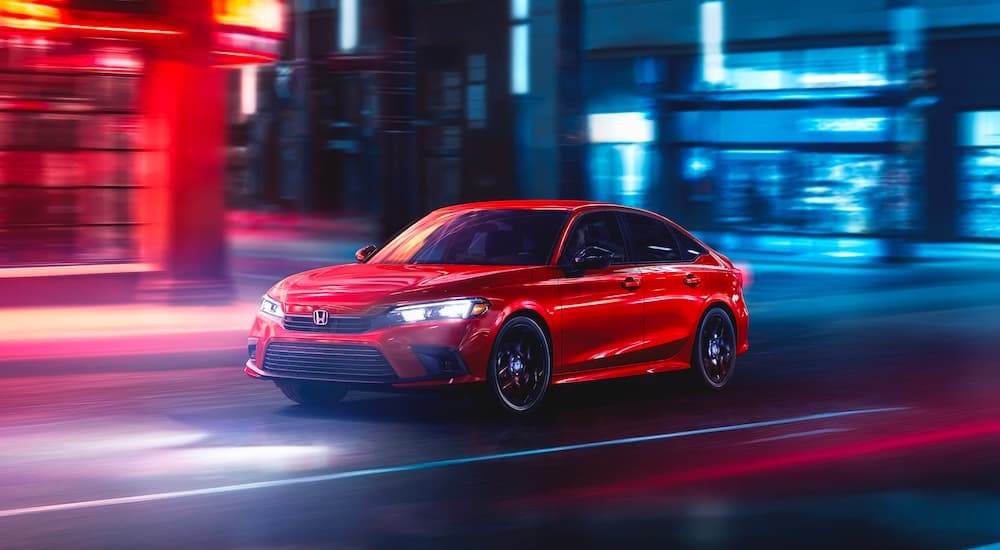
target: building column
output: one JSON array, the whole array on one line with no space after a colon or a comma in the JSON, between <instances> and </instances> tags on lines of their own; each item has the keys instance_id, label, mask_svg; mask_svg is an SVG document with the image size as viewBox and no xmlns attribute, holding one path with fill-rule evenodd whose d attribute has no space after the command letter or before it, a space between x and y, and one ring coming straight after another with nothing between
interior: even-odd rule
<instances>
[{"instance_id":1,"label":"building column","mask_svg":"<svg viewBox=\"0 0 1000 550\"><path fill-rule=\"evenodd\" d=\"M559 189L560 197L566 199L585 199L588 187L587 174L585 167L587 147L583 82L583 62L584 50L583 21L584 7L581 0L558 0L557 110Z\"/></svg>"},{"instance_id":2,"label":"building column","mask_svg":"<svg viewBox=\"0 0 1000 550\"><path fill-rule=\"evenodd\" d=\"M140 286L138 298L159 301L204 303L229 301L234 293L228 270L225 221L226 85L224 69L212 66L207 33L193 32L190 39L162 44L152 56L145 82L144 103L147 124L146 147L149 153L142 177L148 191L141 207L148 223L141 240L144 254L157 268Z\"/></svg>"},{"instance_id":3,"label":"building column","mask_svg":"<svg viewBox=\"0 0 1000 550\"><path fill-rule=\"evenodd\" d=\"M379 120L378 139L381 162L380 168L381 190L381 238L386 240L415 219L420 213L417 208L419 203L414 172L416 168L416 135L415 130L416 108L416 46L412 0L386 0L384 6L386 39L384 68L378 75Z\"/></svg>"},{"instance_id":4,"label":"building column","mask_svg":"<svg viewBox=\"0 0 1000 550\"><path fill-rule=\"evenodd\" d=\"M889 171L883 178L882 184L887 213L891 220L884 249L884 260L892 262L908 261L912 255L911 247L912 241L919 230L918 225L926 225L916 217L921 213L919 199L926 184L925 107L921 100L925 65L924 58L924 11L911 0L887 0L893 38L891 56L892 74L904 82L907 87L907 102L898 111L894 121L894 141L903 144L900 152L902 165L897 169Z\"/></svg>"}]
</instances>

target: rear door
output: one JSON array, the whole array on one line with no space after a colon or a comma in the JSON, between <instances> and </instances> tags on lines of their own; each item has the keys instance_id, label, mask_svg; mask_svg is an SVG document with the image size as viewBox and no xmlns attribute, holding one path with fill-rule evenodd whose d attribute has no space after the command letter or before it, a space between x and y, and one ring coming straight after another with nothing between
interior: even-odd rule
<instances>
[{"instance_id":1,"label":"rear door","mask_svg":"<svg viewBox=\"0 0 1000 550\"><path fill-rule=\"evenodd\" d=\"M632 259L642 275L646 304L644 310L645 344L645 356L652 360L668 359L676 355L693 335L700 315L709 295L707 281L713 277L696 261L702 253L680 242L671 226L662 220L641 213L623 212L621 216Z\"/></svg>"}]
</instances>

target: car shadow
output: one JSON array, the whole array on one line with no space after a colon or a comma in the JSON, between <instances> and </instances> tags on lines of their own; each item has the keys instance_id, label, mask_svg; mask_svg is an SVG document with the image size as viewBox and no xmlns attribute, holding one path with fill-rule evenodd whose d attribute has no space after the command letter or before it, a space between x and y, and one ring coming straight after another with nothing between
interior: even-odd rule
<instances>
[{"instance_id":1,"label":"car shadow","mask_svg":"<svg viewBox=\"0 0 1000 550\"><path fill-rule=\"evenodd\" d=\"M380 393L352 392L341 402L325 406L288 405L277 413L284 416L315 419L329 419L412 424L457 425L467 424L530 427L577 421L584 422L596 416L640 414L655 415L670 413L673 408L686 406L688 401L702 399L708 395L692 383L686 371L655 375L555 386L550 389L542 408L529 416L518 416L501 410L487 388L481 387L443 393L430 392L408 393Z\"/></svg>"}]
</instances>

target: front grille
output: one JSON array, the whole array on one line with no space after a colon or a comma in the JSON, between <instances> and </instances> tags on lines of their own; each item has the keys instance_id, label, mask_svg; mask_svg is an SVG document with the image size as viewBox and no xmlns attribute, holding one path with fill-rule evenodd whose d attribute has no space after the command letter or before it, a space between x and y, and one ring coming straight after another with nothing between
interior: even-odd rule
<instances>
[{"instance_id":1,"label":"front grille","mask_svg":"<svg viewBox=\"0 0 1000 550\"><path fill-rule=\"evenodd\" d=\"M398 377L388 362L379 350L371 346L357 345L290 342L272 342L266 347L263 363L263 370L279 375L305 377L344 382L386 383L396 381Z\"/></svg>"},{"instance_id":2,"label":"front grille","mask_svg":"<svg viewBox=\"0 0 1000 550\"><path fill-rule=\"evenodd\" d=\"M366 332L372 329L373 321L372 317L350 316L329 316L327 325L315 325L312 316L296 315L286 315L283 324L285 329L293 331L315 333L324 333L357 334Z\"/></svg>"}]
</instances>

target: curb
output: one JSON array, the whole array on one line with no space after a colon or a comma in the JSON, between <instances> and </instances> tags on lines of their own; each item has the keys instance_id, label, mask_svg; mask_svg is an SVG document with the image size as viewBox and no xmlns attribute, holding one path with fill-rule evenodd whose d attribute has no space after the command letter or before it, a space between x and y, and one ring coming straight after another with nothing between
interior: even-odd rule
<instances>
[{"instance_id":1,"label":"curb","mask_svg":"<svg viewBox=\"0 0 1000 550\"><path fill-rule=\"evenodd\" d=\"M247 330L227 330L195 333L140 334L125 338L121 336L35 340L31 341L0 341L0 378L33 376L130 372L217 367L230 365L240 373L247 356L246 342Z\"/></svg>"},{"instance_id":2,"label":"curb","mask_svg":"<svg viewBox=\"0 0 1000 550\"><path fill-rule=\"evenodd\" d=\"M232 366L234 374L242 375L247 353L245 347L237 348L129 355L95 355L84 357L78 360L68 361L64 358L33 358L10 361L0 361L0 379L52 376L105 374L131 374L145 372L176 370L192 370Z\"/></svg>"}]
</instances>

